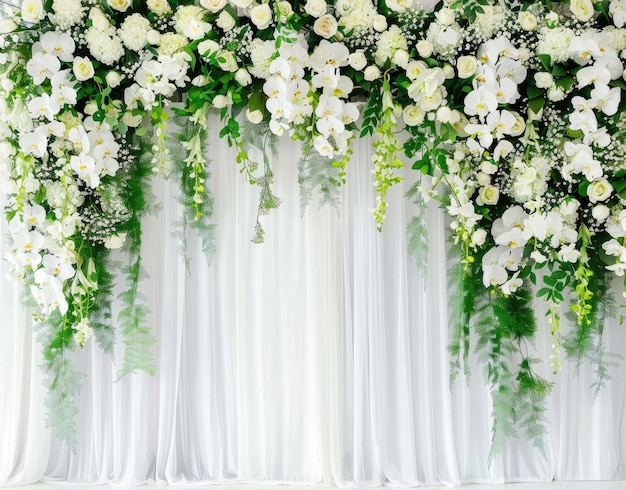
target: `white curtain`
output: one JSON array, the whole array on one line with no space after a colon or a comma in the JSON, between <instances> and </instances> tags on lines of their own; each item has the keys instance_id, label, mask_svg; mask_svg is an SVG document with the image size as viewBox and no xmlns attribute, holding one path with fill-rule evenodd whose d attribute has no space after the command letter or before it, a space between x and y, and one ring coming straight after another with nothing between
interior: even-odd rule
<instances>
[{"instance_id":1,"label":"white curtain","mask_svg":"<svg viewBox=\"0 0 626 490\"><path fill-rule=\"evenodd\" d=\"M0 484L11 485L41 480L78 483L163 484L250 482L326 483L347 486L453 484L475 482L540 481L580 479L626 479L626 440L626 380L623 363L595 400L589 387L594 377L591 368L584 364L577 378L569 362L556 377L544 363L536 370L558 384L549 400L549 431L546 458L524 440L510 440L501 456L488 466L491 400L479 367L475 366L469 384L460 379L450 391L449 380L445 223L442 212L432 203L428 211L430 246L426 279L407 254L405 225L417 209L403 196L418 174L407 168L404 183L391 191L385 231L379 233L368 210L374 205L369 141L356 142L340 211L311 204L301 217L296 166L299 144L282 138L277 161L272 162L276 177L275 191L284 201L279 209L262 219L267 232L264 245L252 245L257 193L240 175L232 152L214 130L211 134L212 187L216 202L217 252L209 267L194 232L188 234L189 273L179 252L180 240L172 236L172 223L181 218L172 183L155 180L153 189L164 206L159 213L144 220L143 257L150 278L142 285L151 309L149 321L156 338L157 374L131 375L117 382L116 366L93 345L76 354L75 361L85 374L77 419L79 442L76 454L58 442L46 429L39 347L33 337L28 310L20 305L20 288L2 277L0 290ZM605 340L610 350L626 354L626 332L613 321L606 323ZM540 329L535 348L546 359L551 342L541 303L536 304Z\"/></svg>"}]
</instances>

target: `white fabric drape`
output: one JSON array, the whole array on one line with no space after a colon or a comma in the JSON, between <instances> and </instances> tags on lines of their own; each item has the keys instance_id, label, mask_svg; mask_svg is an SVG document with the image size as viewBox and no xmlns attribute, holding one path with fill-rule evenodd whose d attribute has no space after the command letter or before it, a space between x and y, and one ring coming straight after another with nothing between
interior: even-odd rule
<instances>
[{"instance_id":1,"label":"white fabric drape","mask_svg":"<svg viewBox=\"0 0 626 490\"><path fill-rule=\"evenodd\" d=\"M468 385L461 379L449 390L445 222L442 213L433 203L427 212L430 243L427 280L407 255L405 227L415 210L403 195L418 174L406 169L404 183L391 191L385 231L378 233L368 209L374 206L369 141L356 142L339 216L335 209L310 205L301 218L296 177L297 143L282 138L274 166L277 194L285 201L277 211L262 219L267 232L264 245L252 245L257 193L239 174L232 151L211 132L212 186L216 201L217 253L209 267L194 232L187 234L191 271L187 271L171 226L181 215L172 184L156 179L153 189L164 206L158 215L145 218L143 252L149 279L142 285L151 309L149 321L156 337L157 375L132 375L116 382L116 369L94 344L74 356L85 374L78 417L79 445L75 454L58 442L45 427L39 349L31 331L29 311L20 305L18 285L0 280L0 482L9 485L43 480L83 483L164 483L281 482L351 486L454 484L470 482L541 481L577 479L626 479L626 424L622 423L626 409L624 365L620 366L595 401L589 388L594 373L584 364L577 378L568 362L558 376L552 376L547 365L537 367L540 373L559 382L549 402L549 432L546 458L524 440L512 440L489 468L487 461L490 439L490 396L477 366ZM626 353L626 332L613 321L607 322L605 340L610 350ZM541 304L536 305L541 328L535 348L547 359L551 343Z\"/></svg>"}]
</instances>

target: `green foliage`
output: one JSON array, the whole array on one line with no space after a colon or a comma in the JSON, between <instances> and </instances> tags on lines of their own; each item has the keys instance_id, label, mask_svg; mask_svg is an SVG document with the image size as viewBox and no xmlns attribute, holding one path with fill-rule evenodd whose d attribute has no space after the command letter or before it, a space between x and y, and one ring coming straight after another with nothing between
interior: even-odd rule
<instances>
[{"instance_id":1,"label":"green foliage","mask_svg":"<svg viewBox=\"0 0 626 490\"><path fill-rule=\"evenodd\" d=\"M75 452L77 448L77 433L75 417L79 411L77 401L81 387L82 374L76 369L69 356L73 347L73 331L57 309L45 322L35 322L35 329L39 341L43 347L43 358L42 371L44 375L44 385L48 390L46 401L47 414L46 419L47 426L51 428L59 440L65 442L69 448Z\"/></svg>"},{"instance_id":2,"label":"green foliage","mask_svg":"<svg viewBox=\"0 0 626 490\"><path fill-rule=\"evenodd\" d=\"M117 297L122 307L118 315L118 320L125 349L121 368L118 374L119 378L136 371L143 371L154 375L155 367L154 355L151 348L155 340L146 324L148 310L145 297L139 293L138 289L141 281L145 276L142 266L141 255L141 216L147 210L148 196L148 181L147 176L151 174L152 160L150 149L151 144L149 138L141 138L135 151L136 159L135 164L129 169L129 194L132 198L132 205L133 215L126 226L129 240L129 265L126 271L126 279L127 289Z\"/></svg>"},{"instance_id":3,"label":"green foliage","mask_svg":"<svg viewBox=\"0 0 626 490\"><path fill-rule=\"evenodd\" d=\"M180 227L179 238L183 242L182 253L186 258L186 232L188 228L195 230L201 239L202 249L209 264L212 260L216 249L216 226L213 222L214 198L207 183L210 177L208 169L211 162L206 155L207 130L200 124L196 124L186 117L180 116L174 116L172 125L176 125L177 129L169 139L169 153L172 164L172 175L179 183L180 193L177 198L184 212Z\"/></svg>"},{"instance_id":4,"label":"green foliage","mask_svg":"<svg viewBox=\"0 0 626 490\"><path fill-rule=\"evenodd\" d=\"M507 438L518 437L521 431L543 454L545 450L544 440L546 429L546 404L552 385L533 371L531 367L539 361L525 353L525 344L536 332L536 323L532 306L533 292L528 288L519 288L514 295L505 295L494 289L486 289L482 283L479 259L464 265L458 259L462 251L459 244L452 246L450 255L456 259L450 271L450 289L452 337L449 347L451 355L451 382L453 382L461 369L469 376L468 357L470 349L470 328L474 331L476 338L475 352L483 368L485 380L489 383L492 401L492 435L489 462L501 453Z\"/></svg>"},{"instance_id":5,"label":"green foliage","mask_svg":"<svg viewBox=\"0 0 626 490\"><path fill-rule=\"evenodd\" d=\"M304 214L306 208L310 203L313 197L313 193L317 189L320 199L320 206L329 205L333 207L339 214L340 208L340 203L341 169L326 158L313 151L310 141L304 143L300 158L298 161L298 182L300 190L300 201L301 213Z\"/></svg>"},{"instance_id":6,"label":"green foliage","mask_svg":"<svg viewBox=\"0 0 626 490\"><path fill-rule=\"evenodd\" d=\"M278 208L282 201L273 192L271 187L273 183L274 175L269 161L277 159L277 143L276 136L271 133L266 127L264 131L260 131L259 126L251 123L244 123L243 128L241 142L242 149L247 158L250 149L257 149L263 156L263 174L253 179L250 183L259 186L259 197L256 222L254 235L252 239L252 243L263 243L265 233L260 220L261 216L266 215L272 210ZM259 166L255 163L255 170Z\"/></svg>"},{"instance_id":7,"label":"green foliage","mask_svg":"<svg viewBox=\"0 0 626 490\"><path fill-rule=\"evenodd\" d=\"M406 193L406 197L411 200L418 210L416 215L412 217L408 224L406 230L408 238L407 248L409 253L414 259L418 270L426 277L427 273L428 256L429 248L429 237L426 225L426 220L427 206L419 190L419 180Z\"/></svg>"},{"instance_id":8,"label":"green foliage","mask_svg":"<svg viewBox=\"0 0 626 490\"><path fill-rule=\"evenodd\" d=\"M606 319L615 317L617 313L616 303L611 288L611 276L598 259L598 267L594 267L594 273L589 279L589 289L595 292L587 302L591 312L580 321L575 309L570 308L567 317L572 325L571 329L563 338L562 344L567 357L575 363L576 372L579 370L585 360L589 361L594 371L594 378L591 387L596 397L606 382L612 378L611 369L618 367L623 358L621 354L607 351L603 338L604 324Z\"/></svg>"}]
</instances>

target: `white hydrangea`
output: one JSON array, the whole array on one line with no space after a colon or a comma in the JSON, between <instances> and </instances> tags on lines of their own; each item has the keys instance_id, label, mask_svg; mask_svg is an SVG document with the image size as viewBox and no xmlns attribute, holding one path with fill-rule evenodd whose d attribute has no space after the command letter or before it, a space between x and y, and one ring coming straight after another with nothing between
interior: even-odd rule
<instances>
[{"instance_id":1,"label":"white hydrangea","mask_svg":"<svg viewBox=\"0 0 626 490\"><path fill-rule=\"evenodd\" d=\"M114 65L124 54L124 48L121 41L117 35L113 27L106 31L102 31L91 26L85 34L87 45L93 57L99 61L107 65Z\"/></svg>"},{"instance_id":2,"label":"white hydrangea","mask_svg":"<svg viewBox=\"0 0 626 490\"><path fill-rule=\"evenodd\" d=\"M275 50L274 43L270 41L263 41L257 38L250 44L250 54L252 65L248 69L250 73L257 78L263 79L267 79L271 76L269 70L272 59L271 58Z\"/></svg>"},{"instance_id":3,"label":"white hydrangea","mask_svg":"<svg viewBox=\"0 0 626 490\"><path fill-rule=\"evenodd\" d=\"M63 30L67 30L71 27L81 22L86 9L82 4L81 0L54 0L52 4L52 9L55 13L50 15L51 21Z\"/></svg>"},{"instance_id":4,"label":"white hydrangea","mask_svg":"<svg viewBox=\"0 0 626 490\"><path fill-rule=\"evenodd\" d=\"M337 23L341 26L345 26L347 31L360 28L367 28L372 27L373 21L377 14L377 12L371 0L339 0L336 5L336 9L340 16Z\"/></svg>"},{"instance_id":5,"label":"white hydrangea","mask_svg":"<svg viewBox=\"0 0 626 490\"><path fill-rule=\"evenodd\" d=\"M211 30L211 25L203 20L204 14L208 12L200 7L193 5L179 7L174 16L175 28L177 33L185 36L191 39L201 39L207 32Z\"/></svg>"},{"instance_id":6,"label":"white hydrangea","mask_svg":"<svg viewBox=\"0 0 626 490\"><path fill-rule=\"evenodd\" d=\"M503 25L506 19L505 9L500 6L493 6L485 5L480 7L485 11L476 15L476 20L472 23L472 27L478 36L484 39L491 38Z\"/></svg>"},{"instance_id":7,"label":"white hydrangea","mask_svg":"<svg viewBox=\"0 0 626 490\"><path fill-rule=\"evenodd\" d=\"M530 201L534 201L541 198L547 190L547 183L553 164L550 158L539 155L534 157L527 163L521 159L514 160L511 171L512 183L511 190L512 196L517 202L524 203Z\"/></svg>"},{"instance_id":8,"label":"white hydrangea","mask_svg":"<svg viewBox=\"0 0 626 490\"><path fill-rule=\"evenodd\" d=\"M433 47L433 53L442 55L443 56L454 56L456 51L463 41L463 32L458 23L454 22L449 25L444 25L438 22L433 22L428 29L426 39L430 42Z\"/></svg>"},{"instance_id":9,"label":"white hydrangea","mask_svg":"<svg viewBox=\"0 0 626 490\"><path fill-rule=\"evenodd\" d=\"M568 49L572 40L575 36L572 30L565 27L559 26L552 29L542 27L537 45L537 53L550 55L552 63L557 63L566 62L568 59Z\"/></svg>"},{"instance_id":10,"label":"white hydrangea","mask_svg":"<svg viewBox=\"0 0 626 490\"><path fill-rule=\"evenodd\" d=\"M73 215L84 202L84 198L80 191L78 186L70 176L66 176L65 182L55 181L46 185L46 198L48 202L53 209L55 216L59 219L65 216Z\"/></svg>"},{"instance_id":11,"label":"white hydrangea","mask_svg":"<svg viewBox=\"0 0 626 490\"><path fill-rule=\"evenodd\" d=\"M389 29L381 34L376 52L375 52L374 57L376 64L381 67L384 66L387 61L392 59L397 50L401 50L408 51L407 41L400 29L397 25L392 25Z\"/></svg>"},{"instance_id":12,"label":"white hydrangea","mask_svg":"<svg viewBox=\"0 0 626 490\"><path fill-rule=\"evenodd\" d=\"M118 31L118 35L126 47L134 51L141 51L147 43L147 34L151 28L151 24L149 20L141 15L142 14L135 13L126 18Z\"/></svg>"},{"instance_id":13,"label":"white hydrangea","mask_svg":"<svg viewBox=\"0 0 626 490\"><path fill-rule=\"evenodd\" d=\"M159 46L157 51L161 55L172 56L181 49L187 46L188 42L187 38L181 35L173 33L167 33L161 34L158 44Z\"/></svg>"}]
</instances>

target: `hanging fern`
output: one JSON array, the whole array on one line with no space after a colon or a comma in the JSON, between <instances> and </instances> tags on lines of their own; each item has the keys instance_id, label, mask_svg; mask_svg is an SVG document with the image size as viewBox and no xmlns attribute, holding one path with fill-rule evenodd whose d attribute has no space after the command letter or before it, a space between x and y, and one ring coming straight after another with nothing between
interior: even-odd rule
<instances>
[{"instance_id":1,"label":"hanging fern","mask_svg":"<svg viewBox=\"0 0 626 490\"><path fill-rule=\"evenodd\" d=\"M46 423L52 430L57 438L64 443L73 451L77 451L77 431L75 418L79 411L78 406L78 398L81 388L82 375L75 367L70 357L71 350L75 344L73 338L73 330L66 323L62 315L57 310L51 314L45 322L35 322L35 330L38 336L38 340L43 347L43 359L42 370L44 377L44 385L48 390L47 397L45 402L47 410L46 417Z\"/></svg>"},{"instance_id":2,"label":"hanging fern","mask_svg":"<svg viewBox=\"0 0 626 490\"><path fill-rule=\"evenodd\" d=\"M123 357L122 366L118 373L119 378L134 372L143 371L153 375L155 371L155 360L152 348L155 340L147 325L147 316L148 310L146 298L139 292L139 285L146 275L142 267L141 250L142 237L141 232L141 217L147 210L150 200L147 176L151 174L151 154L149 150L151 144L149 138L141 138L136 149L136 164L129 170L128 191L132 204L133 215L127 224L129 263L126 272L126 288L118 297L122 307L118 315L121 333L125 348Z\"/></svg>"},{"instance_id":3,"label":"hanging fern","mask_svg":"<svg viewBox=\"0 0 626 490\"><path fill-rule=\"evenodd\" d=\"M186 251L186 237L188 228L195 230L201 239L202 249L208 263L211 264L216 248L216 226L213 222L214 206L214 198L208 185L211 175L208 170L211 161L207 156L207 130L203 125L192 122L190 118L179 115L172 119L173 124L178 128L168 140L169 155L172 162L172 170L171 174L178 182L181 191L177 198L184 211L181 223L176 223L175 232L182 245L181 252L186 259L188 270L190 266Z\"/></svg>"},{"instance_id":4,"label":"hanging fern","mask_svg":"<svg viewBox=\"0 0 626 490\"><path fill-rule=\"evenodd\" d=\"M429 237L428 230L426 226L426 218L427 206L419 189L419 180L406 192L406 196L417 208L417 214L413 216L407 225L406 233L408 237L407 250L410 256L414 258L417 268L426 279L429 248Z\"/></svg>"},{"instance_id":5,"label":"hanging fern","mask_svg":"<svg viewBox=\"0 0 626 490\"><path fill-rule=\"evenodd\" d=\"M263 243L265 233L260 220L261 216L266 215L272 210L278 208L282 201L273 192L271 187L273 183L274 175L269 161L277 159L277 137L266 128L264 132L259 131L259 126L246 122L242 124L242 131L241 144L246 157L251 149L257 149L263 156L263 175L251 178L250 183L259 187L259 197L254 236L251 241L254 243ZM258 164L254 164L253 168L258 170Z\"/></svg>"},{"instance_id":6,"label":"hanging fern","mask_svg":"<svg viewBox=\"0 0 626 490\"><path fill-rule=\"evenodd\" d=\"M298 182L300 190L300 203L301 213L303 216L306 208L311 202L316 189L320 198L319 202L320 206L329 205L333 207L339 215L341 200L341 187L342 181L340 176L342 171L340 167L314 151L310 140L303 143L302 153L298 162Z\"/></svg>"}]
</instances>

